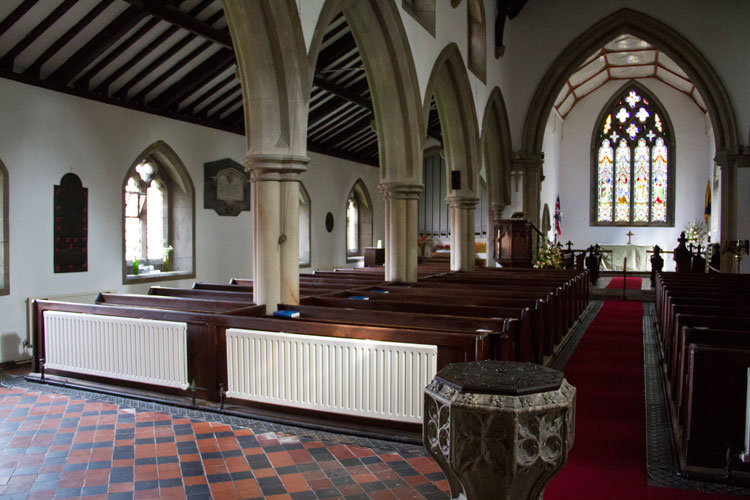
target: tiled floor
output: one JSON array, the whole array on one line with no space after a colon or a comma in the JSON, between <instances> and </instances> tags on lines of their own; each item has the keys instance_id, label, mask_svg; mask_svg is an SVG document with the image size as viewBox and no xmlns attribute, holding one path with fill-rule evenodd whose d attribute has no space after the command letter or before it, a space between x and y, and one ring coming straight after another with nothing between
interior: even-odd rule
<instances>
[{"instance_id":1,"label":"tiled floor","mask_svg":"<svg viewBox=\"0 0 750 500\"><path fill-rule=\"evenodd\" d=\"M0 386L0 499L94 498L99 499L192 498L257 498L302 500L324 498L367 499L447 499L448 486L440 469L420 446L402 446L388 450L322 440L304 433L299 436L248 428L157 412L46 391L43 385L38 389Z\"/></svg>"}]
</instances>

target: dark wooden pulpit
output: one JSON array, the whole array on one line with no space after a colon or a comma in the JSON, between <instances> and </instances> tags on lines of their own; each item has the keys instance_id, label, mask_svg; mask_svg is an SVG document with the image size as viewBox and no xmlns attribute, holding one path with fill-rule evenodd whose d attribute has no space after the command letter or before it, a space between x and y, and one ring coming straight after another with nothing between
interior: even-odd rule
<instances>
[{"instance_id":1,"label":"dark wooden pulpit","mask_svg":"<svg viewBox=\"0 0 750 500\"><path fill-rule=\"evenodd\" d=\"M494 259L503 267L532 267L532 225L528 220L522 219L508 219L506 220L497 220L495 226L495 252Z\"/></svg>"}]
</instances>

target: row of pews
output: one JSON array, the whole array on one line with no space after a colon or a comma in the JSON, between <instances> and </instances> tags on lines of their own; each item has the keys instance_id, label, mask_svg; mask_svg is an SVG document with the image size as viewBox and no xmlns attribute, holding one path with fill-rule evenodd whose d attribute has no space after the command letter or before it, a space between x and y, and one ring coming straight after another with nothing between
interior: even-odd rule
<instances>
[{"instance_id":1,"label":"row of pews","mask_svg":"<svg viewBox=\"0 0 750 500\"><path fill-rule=\"evenodd\" d=\"M264 305L253 304L253 280L235 278L228 284L195 282L191 289L153 286L147 295L101 293L93 305L38 300L34 305L34 376L54 380L62 378L129 387L170 396L189 396L203 404L281 414L296 414L296 418L329 423L357 418L364 424L418 432L422 421L422 390L440 369L450 363L494 359L545 363L584 311L588 302L588 280L585 272L554 270L484 269L473 272L450 272L443 260L421 263L416 283L385 282L383 267L330 271L300 276L300 305L282 304L270 315Z\"/></svg>"},{"instance_id":2,"label":"row of pews","mask_svg":"<svg viewBox=\"0 0 750 500\"><path fill-rule=\"evenodd\" d=\"M677 443L681 468L685 474L719 480L730 479L750 485L750 467L740 460L740 454L747 451L746 432L747 386L750 374L750 284L745 275L731 274L706 274L660 273L657 277L655 311L670 395L673 425Z\"/></svg>"}]
</instances>

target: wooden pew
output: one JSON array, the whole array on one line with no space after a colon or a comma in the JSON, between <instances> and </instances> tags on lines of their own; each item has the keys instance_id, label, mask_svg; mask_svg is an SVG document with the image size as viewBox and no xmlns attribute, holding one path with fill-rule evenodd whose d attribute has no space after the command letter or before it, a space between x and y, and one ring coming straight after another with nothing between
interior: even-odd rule
<instances>
[{"instance_id":1,"label":"wooden pew","mask_svg":"<svg viewBox=\"0 0 750 500\"><path fill-rule=\"evenodd\" d=\"M493 319L431 314L407 313L390 311L386 314L376 311L349 308L343 309L339 308L304 305L291 305L279 304L279 310L288 311L296 311L300 313L299 317L290 319L296 321L309 321L339 323L374 326L401 327L430 331L475 332L487 332L490 336L490 359L503 360L515 360L515 348L513 340L516 331L519 327L517 319Z\"/></svg>"},{"instance_id":2,"label":"wooden pew","mask_svg":"<svg viewBox=\"0 0 750 500\"><path fill-rule=\"evenodd\" d=\"M443 304L398 303L385 301L362 300L334 297L320 297L316 296L301 300L301 305L311 305L346 309L350 308L377 311L382 311L444 315L484 318L502 318L517 319L513 340L515 348L515 360L532 361L533 357L531 322L530 318L531 312L528 308L514 308L467 306L462 306Z\"/></svg>"},{"instance_id":3,"label":"wooden pew","mask_svg":"<svg viewBox=\"0 0 750 500\"><path fill-rule=\"evenodd\" d=\"M244 316L257 314L257 305L250 303L245 304L231 301L220 301L209 299L148 295L122 294L100 293L94 303L101 305L124 306L142 308L203 313L222 314Z\"/></svg>"}]
</instances>

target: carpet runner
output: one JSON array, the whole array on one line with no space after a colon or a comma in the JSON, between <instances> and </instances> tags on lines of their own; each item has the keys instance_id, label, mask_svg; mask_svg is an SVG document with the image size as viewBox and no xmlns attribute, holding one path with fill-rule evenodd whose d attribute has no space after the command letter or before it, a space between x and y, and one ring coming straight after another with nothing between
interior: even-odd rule
<instances>
[{"instance_id":1,"label":"carpet runner","mask_svg":"<svg viewBox=\"0 0 750 500\"><path fill-rule=\"evenodd\" d=\"M625 282L626 286L626 289L635 290L640 290L642 285L642 278L638 277L627 277ZM623 277L616 276L612 278L608 285L605 287L608 289L623 289Z\"/></svg>"},{"instance_id":2,"label":"carpet runner","mask_svg":"<svg viewBox=\"0 0 750 500\"><path fill-rule=\"evenodd\" d=\"M641 302L607 301L589 327L564 371L566 379L577 388L577 400L575 442L569 456L567 466L549 483L544 496L545 500L686 500L736 498L729 496L649 486L647 482L645 428L643 394L643 356L642 333L643 306Z\"/></svg>"}]
</instances>

